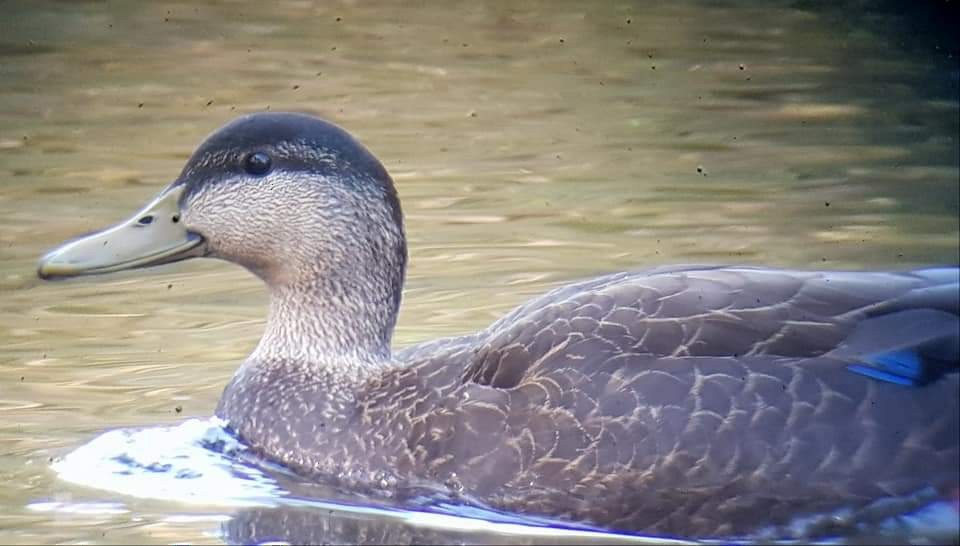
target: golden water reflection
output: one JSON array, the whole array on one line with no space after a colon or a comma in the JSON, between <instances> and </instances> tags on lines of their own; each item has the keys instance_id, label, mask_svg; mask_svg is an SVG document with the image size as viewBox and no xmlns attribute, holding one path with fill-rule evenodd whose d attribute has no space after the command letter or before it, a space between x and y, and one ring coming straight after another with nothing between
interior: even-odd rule
<instances>
[{"instance_id":1,"label":"golden water reflection","mask_svg":"<svg viewBox=\"0 0 960 546\"><path fill-rule=\"evenodd\" d=\"M210 521L170 521L168 505L131 500L124 514L56 516L25 511L27 502L91 495L55 481L47 462L109 428L167 423L210 414L226 380L260 335L266 299L255 279L229 264L202 261L75 282L41 283L34 278L35 259L55 243L123 218L175 176L201 137L241 112L291 109L318 113L348 128L380 157L396 179L406 213L412 263L396 340L400 345L481 328L516 304L559 283L606 272L667 263L741 263L810 268L894 268L958 262L958 116L956 63L903 51L885 30L899 22L888 14L879 27L843 25L815 10L795 9L786 2L605 4L571 2L327 3L288 0L270 3L13 2L5 5L0 33L0 475L0 541L205 542Z\"/></svg>"}]
</instances>

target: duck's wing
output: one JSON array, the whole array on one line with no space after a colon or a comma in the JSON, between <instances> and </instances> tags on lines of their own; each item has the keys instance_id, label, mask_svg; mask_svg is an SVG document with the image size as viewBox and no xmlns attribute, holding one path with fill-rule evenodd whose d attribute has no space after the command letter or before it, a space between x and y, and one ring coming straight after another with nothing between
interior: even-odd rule
<instances>
[{"instance_id":1,"label":"duck's wing","mask_svg":"<svg viewBox=\"0 0 960 546\"><path fill-rule=\"evenodd\" d=\"M461 343L446 341L421 349L424 362L448 362L448 366L423 365L423 374L455 373L449 363L464 362L458 387L423 403L423 412L413 418L409 444L417 462L435 476L457 475L467 489L505 508L585 519L616 527L700 535L741 533L760 522L781 523L798 514L824 513L838 507L865 507L871 500L886 497L906 498L924 486L958 483L957 311L958 269L940 269L901 273L820 273L733 268L692 268L614 275L558 289L515 310L485 331Z\"/></svg>"},{"instance_id":2,"label":"duck's wing","mask_svg":"<svg viewBox=\"0 0 960 546\"><path fill-rule=\"evenodd\" d=\"M810 272L741 268L695 268L664 269L613 275L557 289L516 309L488 329L473 364L476 381L495 386L508 386L545 363L544 357L558 352L585 357L587 366L597 360L589 356L605 348L618 352L670 357L698 356L741 357L766 355L796 358L829 355L851 362L859 372L874 366L884 378L924 383L957 363L960 274L956 268L929 269L905 273Z\"/></svg>"}]
</instances>

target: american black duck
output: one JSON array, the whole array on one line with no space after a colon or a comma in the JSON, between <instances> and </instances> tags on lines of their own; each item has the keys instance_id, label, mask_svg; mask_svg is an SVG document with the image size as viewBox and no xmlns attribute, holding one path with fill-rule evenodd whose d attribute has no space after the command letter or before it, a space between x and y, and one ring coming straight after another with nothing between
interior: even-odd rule
<instances>
[{"instance_id":1,"label":"american black duck","mask_svg":"<svg viewBox=\"0 0 960 546\"><path fill-rule=\"evenodd\" d=\"M901 272L815 272L741 267L681 266L613 274L556 289L521 306L480 332L392 351L391 339L401 298L407 255L400 203L391 178L377 159L342 129L312 116L287 113L261 113L238 118L210 136L194 153L177 179L128 221L56 248L42 259L38 274L45 278L98 274L198 257L217 257L247 268L267 284L271 304L263 337L226 387L216 412L257 453L314 480L387 494L423 486L507 510L589 522L617 529L696 536L734 536L841 509L857 513L902 512L953 492L960 481L958 426L958 268L948 267Z\"/></svg>"}]
</instances>

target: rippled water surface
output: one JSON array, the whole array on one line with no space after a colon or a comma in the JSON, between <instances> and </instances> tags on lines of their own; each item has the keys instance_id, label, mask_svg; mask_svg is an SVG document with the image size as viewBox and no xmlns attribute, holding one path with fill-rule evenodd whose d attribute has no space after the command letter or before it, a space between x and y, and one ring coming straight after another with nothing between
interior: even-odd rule
<instances>
[{"instance_id":1,"label":"rippled water surface","mask_svg":"<svg viewBox=\"0 0 960 546\"><path fill-rule=\"evenodd\" d=\"M567 280L662 263L720 262L815 268L897 268L958 262L958 117L956 47L908 16L807 2L442 2L431 5L405 2L5 2L0 17L0 480L0 542L215 542L250 539L244 531L294 528L320 510L330 511L319 536L363 540L488 540L512 536L508 529L457 532L433 521L429 531L387 514L305 506L271 517L268 508L238 507L214 498L193 504L151 494L135 495L105 484L79 485L58 474L56 462L110 429L177 427L189 418L208 419L232 370L257 341L263 323L265 295L254 277L226 263L198 261L80 281L42 284L33 277L37 256L58 242L128 215L174 177L202 137L237 114L270 109L314 112L345 126L379 156L396 180L406 215L412 262L395 342L400 345L480 328L525 299Z\"/></svg>"}]
</instances>

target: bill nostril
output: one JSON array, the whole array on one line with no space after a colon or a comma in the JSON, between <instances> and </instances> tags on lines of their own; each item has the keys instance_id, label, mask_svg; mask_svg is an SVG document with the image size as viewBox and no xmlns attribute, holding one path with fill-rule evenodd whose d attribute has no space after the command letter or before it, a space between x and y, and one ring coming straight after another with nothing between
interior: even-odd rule
<instances>
[{"instance_id":1,"label":"bill nostril","mask_svg":"<svg viewBox=\"0 0 960 546\"><path fill-rule=\"evenodd\" d=\"M138 224L146 226L152 223L154 219L154 215L147 215L142 217L138 220Z\"/></svg>"}]
</instances>

